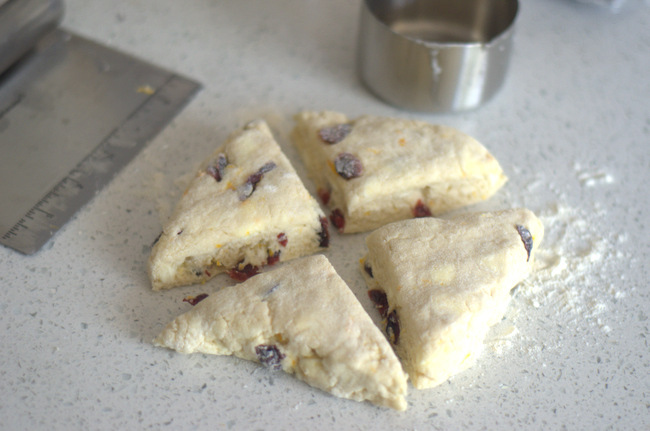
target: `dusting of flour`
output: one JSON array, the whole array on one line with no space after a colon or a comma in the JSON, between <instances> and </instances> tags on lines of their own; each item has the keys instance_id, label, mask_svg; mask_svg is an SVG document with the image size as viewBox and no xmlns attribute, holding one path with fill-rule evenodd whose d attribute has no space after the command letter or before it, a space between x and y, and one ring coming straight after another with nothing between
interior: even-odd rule
<instances>
[{"instance_id":1,"label":"dusting of flour","mask_svg":"<svg viewBox=\"0 0 650 431\"><path fill-rule=\"evenodd\" d=\"M527 307L538 309L560 325L567 326L587 325L608 333L612 330L604 317L608 307L625 297L625 274L617 273L615 268L620 268L622 260L633 261L623 246L629 240L626 232L616 230L608 221L607 211L595 198L591 204L571 204L562 188L539 177L522 190L521 201L525 207L529 196L534 196L539 187L550 187L557 199L534 210L545 227L544 240L536 252L533 272L513 290L514 300L525 306L511 306L505 320L494 327L486 343L497 355L512 346L512 339L516 337L527 338L517 328L520 317L529 315ZM575 179L588 203L591 192L600 187L607 187L615 182L615 178L604 169L594 170L586 169L576 162L573 166Z\"/></svg>"},{"instance_id":2,"label":"dusting of flour","mask_svg":"<svg viewBox=\"0 0 650 431\"><path fill-rule=\"evenodd\" d=\"M566 322L579 320L596 324L607 333L611 329L600 317L610 304L624 297L625 274L614 274L614 268L620 268L621 259L630 261L630 256L622 250L628 239L627 233L615 231L608 219L607 209L602 206L597 199L593 199L591 204L576 206L568 204L564 193L559 193L559 200L540 212L539 216L545 227L545 239L537 254L535 271L520 285L517 294L535 308L543 304L557 313ZM574 163L573 170L587 203L592 192L597 188L607 187L615 183L615 177L602 168L596 170L585 168L579 163Z\"/></svg>"},{"instance_id":3,"label":"dusting of flour","mask_svg":"<svg viewBox=\"0 0 650 431\"><path fill-rule=\"evenodd\" d=\"M515 294L537 309L543 305L548 309L554 310L563 320L573 321L577 319L594 322L605 331L609 331L609 327L597 317L607 309L607 303L612 299L616 300L625 296L624 291L607 279L609 274L608 268L617 260L627 258L618 246L627 240L627 234L608 234L599 229L603 222L595 222L594 218L606 217L606 211L597 206L588 211L559 202L537 214L545 225L545 240L536 255L535 270L519 287Z\"/></svg>"}]
</instances>

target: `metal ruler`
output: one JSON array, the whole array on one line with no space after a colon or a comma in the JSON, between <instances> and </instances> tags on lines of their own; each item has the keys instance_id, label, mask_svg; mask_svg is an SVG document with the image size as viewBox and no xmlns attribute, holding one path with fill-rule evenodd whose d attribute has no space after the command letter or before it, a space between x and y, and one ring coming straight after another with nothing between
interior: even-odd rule
<instances>
[{"instance_id":1,"label":"metal ruler","mask_svg":"<svg viewBox=\"0 0 650 431\"><path fill-rule=\"evenodd\" d=\"M34 54L2 77L0 84L0 243L26 254L35 253L83 206L95 196L184 106L200 87L198 83L62 30L58 30L42 41Z\"/></svg>"}]
</instances>

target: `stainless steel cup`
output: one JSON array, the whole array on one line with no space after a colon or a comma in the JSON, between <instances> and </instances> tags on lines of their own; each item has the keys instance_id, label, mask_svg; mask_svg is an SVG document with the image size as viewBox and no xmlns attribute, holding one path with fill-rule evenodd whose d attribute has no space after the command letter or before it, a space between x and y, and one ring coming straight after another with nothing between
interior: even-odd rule
<instances>
[{"instance_id":1,"label":"stainless steel cup","mask_svg":"<svg viewBox=\"0 0 650 431\"><path fill-rule=\"evenodd\" d=\"M373 93L391 104L407 110L442 113L463 111L476 108L488 100L497 92L504 82L511 52L513 28L518 11L518 0L364 0L361 15L358 54L358 66L361 79Z\"/></svg>"}]
</instances>

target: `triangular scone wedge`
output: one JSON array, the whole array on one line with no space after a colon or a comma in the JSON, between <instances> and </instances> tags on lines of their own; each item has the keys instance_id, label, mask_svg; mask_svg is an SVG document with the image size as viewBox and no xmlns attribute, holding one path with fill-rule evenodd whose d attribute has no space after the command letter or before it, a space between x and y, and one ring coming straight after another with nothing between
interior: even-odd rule
<instances>
[{"instance_id":1,"label":"triangular scone wedge","mask_svg":"<svg viewBox=\"0 0 650 431\"><path fill-rule=\"evenodd\" d=\"M516 209L500 212L467 214L451 219L424 218L391 223L367 236L368 255L362 260L363 272L369 287L369 295L385 318L386 330L414 386L419 389L433 387L470 366L481 351L489 327L500 321L510 300L510 290L525 278L531 269L535 251L543 237L543 226L533 213L525 209Z\"/></svg>"},{"instance_id":2,"label":"triangular scone wedge","mask_svg":"<svg viewBox=\"0 0 650 431\"><path fill-rule=\"evenodd\" d=\"M346 233L369 231L391 222L416 217L441 214L456 208L484 200L493 195L507 180L497 160L475 139L452 128L418 121L372 116L363 116L351 121L341 112L302 112L295 116L296 124L291 137L316 186L320 197L332 210L330 220L340 231Z\"/></svg>"},{"instance_id":3,"label":"triangular scone wedge","mask_svg":"<svg viewBox=\"0 0 650 431\"><path fill-rule=\"evenodd\" d=\"M157 290L204 281L219 273L228 272L233 278L241 281L256 273L262 266L314 253L329 245L328 221L316 201L305 188L297 174L273 137L267 124L260 120L249 124L231 135L226 142L205 160L180 200L151 252L148 269L153 289Z\"/></svg>"},{"instance_id":4,"label":"triangular scone wedge","mask_svg":"<svg viewBox=\"0 0 650 431\"><path fill-rule=\"evenodd\" d=\"M338 396L359 401L367 400L375 404L401 410L406 409L406 376L390 345L345 283L322 254L289 262L276 269L258 275L240 284L224 288L201 301L191 310L172 321L154 341L156 345L170 348L182 353L196 352L220 355L232 355L249 360L260 362L273 369L281 369L296 376L310 385Z\"/></svg>"}]
</instances>

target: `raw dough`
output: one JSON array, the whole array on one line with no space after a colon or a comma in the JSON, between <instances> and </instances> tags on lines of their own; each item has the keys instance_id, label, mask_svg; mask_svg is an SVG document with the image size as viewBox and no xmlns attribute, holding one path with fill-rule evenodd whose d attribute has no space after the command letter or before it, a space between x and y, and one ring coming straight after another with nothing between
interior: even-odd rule
<instances>
[{"instance_id":1,"label":"raw dough","mask_svg":"<svg viewBox=\"0 0 650 431\"><path fill-rule=\"evenodd\" d=\"M271 368L280 369L293 374L310 385L338 396L360 401L368 400L375 404L401 410L406 409L406 377L396 356L380 330L376 327L357 299L324 256L317 255L288 262L276 269L258 275L240 284L224 288L201 301L191 310L172 321L155 340L154 344L186 353L197 352L220 355L231 355L263 363Z\"/></svg>"},{"instance_id":2,"label":"raw dough","mask_svg":"<svg viewBox=\"0 0 650 431\"><path fill-rule=\"evenodd\" d=\"M352 120L338 112L303 112L295 116L296 123L292 138L317 187L321 199L333 210L330 218L339 231L349 233L373 230L389 222L426 215L439 215L453 209L486 199L493 195L507 180L497 160L475 139L452 128L412 120L367 116Z\"/></svg>"},{"instance_id":3,"label":"raw dough","mask_svg":"<svg viewBox=\"0 0 650 431\"><path fill-rule=\"evenodd\" d=\"M314 253L329 245L328 222L315 199L308 193L294 169L274 139L266 122L256 121L233 133L225 144L207 158L180 200L172 216L152 249L149 261L149 275L154 290L165 289L181 285L202 282L219 273L227 272L235 279L242 280L257 272L262 266Z\"/></svg>"},{"instance_id":4,"label":"raw dough","mask_svg":"<svg viewBox=\"0 0 650 431\"><path fill-rule=\"evenodd\" d=\"M364 274L373 299L385 316L387 332L414 386L419 389L436 386L471 365L480 352L488 329L502 319L510 298L509 291L525 278L531 269L535 251L543 237L543 226L533 213L524 208L499 212L466 214L453 219L422 218L397 222L385 226L368 235L366 241L369 252L362 261Z\"/></svg>"}]
</instances>

